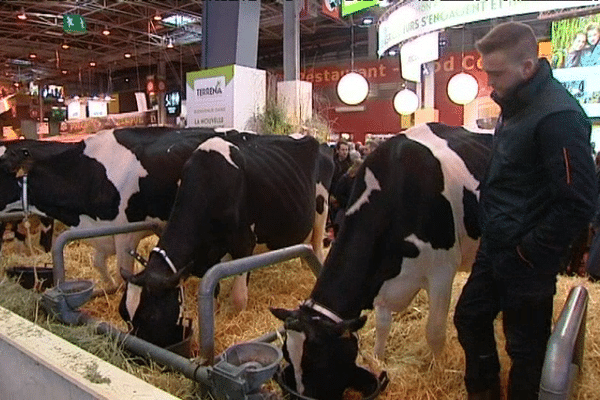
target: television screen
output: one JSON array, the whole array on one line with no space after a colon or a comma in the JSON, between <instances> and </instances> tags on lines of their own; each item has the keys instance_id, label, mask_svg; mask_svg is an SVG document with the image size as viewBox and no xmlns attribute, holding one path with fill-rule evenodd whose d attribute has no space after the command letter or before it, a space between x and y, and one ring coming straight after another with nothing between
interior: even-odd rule
<instances>
[{"instance_id":1,"label":"television screen","mask_svg":"<svg viewBox=\"0 0 600 400\"><path fill-rule=\"evenodd\" d=\"M46 101L50 101L54 100L59 101L64 101L64 97L63 88L62 86L54 85L44 85L42 89L42 98Z\"/></svg>"},{"instance_id":2,"label":"television screen","mask_svg":"<svg viewBox=\"0 0 600 400\"><path fill-rule=\"evenodd\" d=\"M580 103L590 118L600 118L600 43L600 14L584 16L552 22L552 60L553 74L571 93Z\"/></svg>"}]
</instances>

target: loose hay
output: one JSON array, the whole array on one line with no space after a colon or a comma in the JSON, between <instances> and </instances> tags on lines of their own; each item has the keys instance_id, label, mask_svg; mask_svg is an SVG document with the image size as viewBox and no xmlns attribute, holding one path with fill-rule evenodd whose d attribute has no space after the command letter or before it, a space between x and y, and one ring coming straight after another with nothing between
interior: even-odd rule
<instances>
[{"instance_id":1,"label":"loose hay","mask_svg":"<svg viewBox=\"0 0 600 400\"><path fill-rule=\"evenodd\" d=\"M379 398L383 400L450 400L467 398L463 383L464 355L451 320L455 304L468 275L462 273L457 275L454 283L451 310L448 320L446 348L439 360L434 360L427 346L424 333L428 309L427 295L420 292L406 311L395 314L390 337L387 342L385 360L376 360L372 355L374 340L374 313L368 312L368 323L360 332L360 351L358 363L377 373L386 369L391 380L386 390ZM250 280L248 309L239 314L235 313L228 296L232 279L226 279L223 283L215 318L215 351L218 355L233 344L255 338L280 327L280 322L267 311L270 306L294 308L308 296L315 282L312 272L297 259L254 271ZM600 323L597 315L600 311L600 284L592 284L582 278L559 277L554 313L556 320L572 287L581 284L589 290L589 298L583 369L574 398L580 400L597 398L597 389L600 385ZM155 364L143 365L132 361L129 354L125 353L126 362L116 361L117 365L150 383L181 398L198 398L196 385L180 375ZM100 275L92 268L93 256L90 247L82 243L70 243L65 252L65 270L67 279L91 279L100 283ZM95 317L125 330L125 325L118 314L120 293L98 297L84 306L85 310ZM3 302L19 303L25 309L17 312L29 318L38 314L36 303L25 298L23 292L34 293L23 289L0 285L0 305L11 308ZM6 245L0 260L2 270L20 263L34 263L41 266L51 261L49 255L37 255L35 260L13 254L15 249ZM193 320L195 336L198 332L196 313L196 293L200 279L191 276L185 283L186 314ZM496 320L496 325L504 384L506 384L509 360L504 351L504 341L500 321ZM118 345L112 344L89 345L79 344L90 351L106 352L113 354L120 350ZM156 242L156 236L143 240L138 250L145 258ZM110 260L109 268L116 277L114 260ZM277 385L270 381L268 389L277 389ZM84 335L78 332L74 336Z\"/></svg>"}]
</instances>

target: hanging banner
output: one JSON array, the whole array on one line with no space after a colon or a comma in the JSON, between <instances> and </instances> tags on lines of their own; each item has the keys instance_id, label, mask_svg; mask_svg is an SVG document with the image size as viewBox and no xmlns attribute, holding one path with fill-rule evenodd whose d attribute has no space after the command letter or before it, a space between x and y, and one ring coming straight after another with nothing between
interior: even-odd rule
<instances>
[{"instance_id":1,"label":"hanging banner","mask_svg":"<svg viewBox=\"0 0 600 400\"><path fill-rule=\"evenodd\" d=\"M440 0L433 0L425 1L413 0L400 6L389 14L387 18L379 23L378 38L378 51L379 57L391 47L411 38L449 27L477 21L514 15L532 13L553 10L595 5L594 1L561 0L557 1L488 0L469 1L461 0L454 1Z\"/></svg>"},{"instance_id":2,"label":"hanging banner","mask_svg":"<svg viewBox=\"0 0 600 400\"><path fill-rule=\"evenodd\" d=\"M402 77L406 80L417 82L421 82L421 68L422 64L432 61L437 60L439 56L439 43L438 45L439 36L439 32L433 32L419 37L403 45L400 50L401 58Z\"/></svg>"},{"instance_id":3,"label":"hanging banner","mask_svg":"<svg viewBox=\"0 0 600 400\"><path fill-rule=\"evenodd\" d=\"M341 0L341 14L343 17L363 10L377 5L379 4L379 0Z\"/></svg>"},{"instance_id":4,"label":"hanging banner","mask_svg":"<svg viewBox=\"0 0 600 400\"><path fill-rule=\"evenodd\" d=\"M322 0L321 13L325 16L331 19L336 20L340 20L340 13L337 1L335 0Z\"/></svg>"}]
</instances>

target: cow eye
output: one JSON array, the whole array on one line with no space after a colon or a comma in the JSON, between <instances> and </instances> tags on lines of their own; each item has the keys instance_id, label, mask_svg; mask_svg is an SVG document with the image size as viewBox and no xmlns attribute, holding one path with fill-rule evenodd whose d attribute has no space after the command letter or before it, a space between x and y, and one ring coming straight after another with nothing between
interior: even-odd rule
<instances>
[{"instance_id":1,"label":"cow eye","mask_svg":"<svg viewBox=\"0 0 600 400\"><path fill-rule=\"evenodd\" d=\"M23 156L28 157L30 156L30 153L28 149L22 149L22 152Z\"/></svg>"}]
</instances>

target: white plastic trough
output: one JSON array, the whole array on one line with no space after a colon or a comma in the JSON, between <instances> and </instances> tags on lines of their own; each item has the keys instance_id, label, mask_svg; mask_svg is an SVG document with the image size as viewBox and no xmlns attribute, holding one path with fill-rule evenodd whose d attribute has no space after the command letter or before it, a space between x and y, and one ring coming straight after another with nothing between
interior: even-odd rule
<instances>
[{"instance_id":1,"label":"white plastic trough","mask_svg":"<svg viewBox=\"0 0 600 400\"><path fill-rule=\"evenodd\" d=\"M89 399L140 400L144 399L169 400L177 398L108 363L4 308L0 307L0 399L84 400Z\"/></svg>"}]
</instances>

